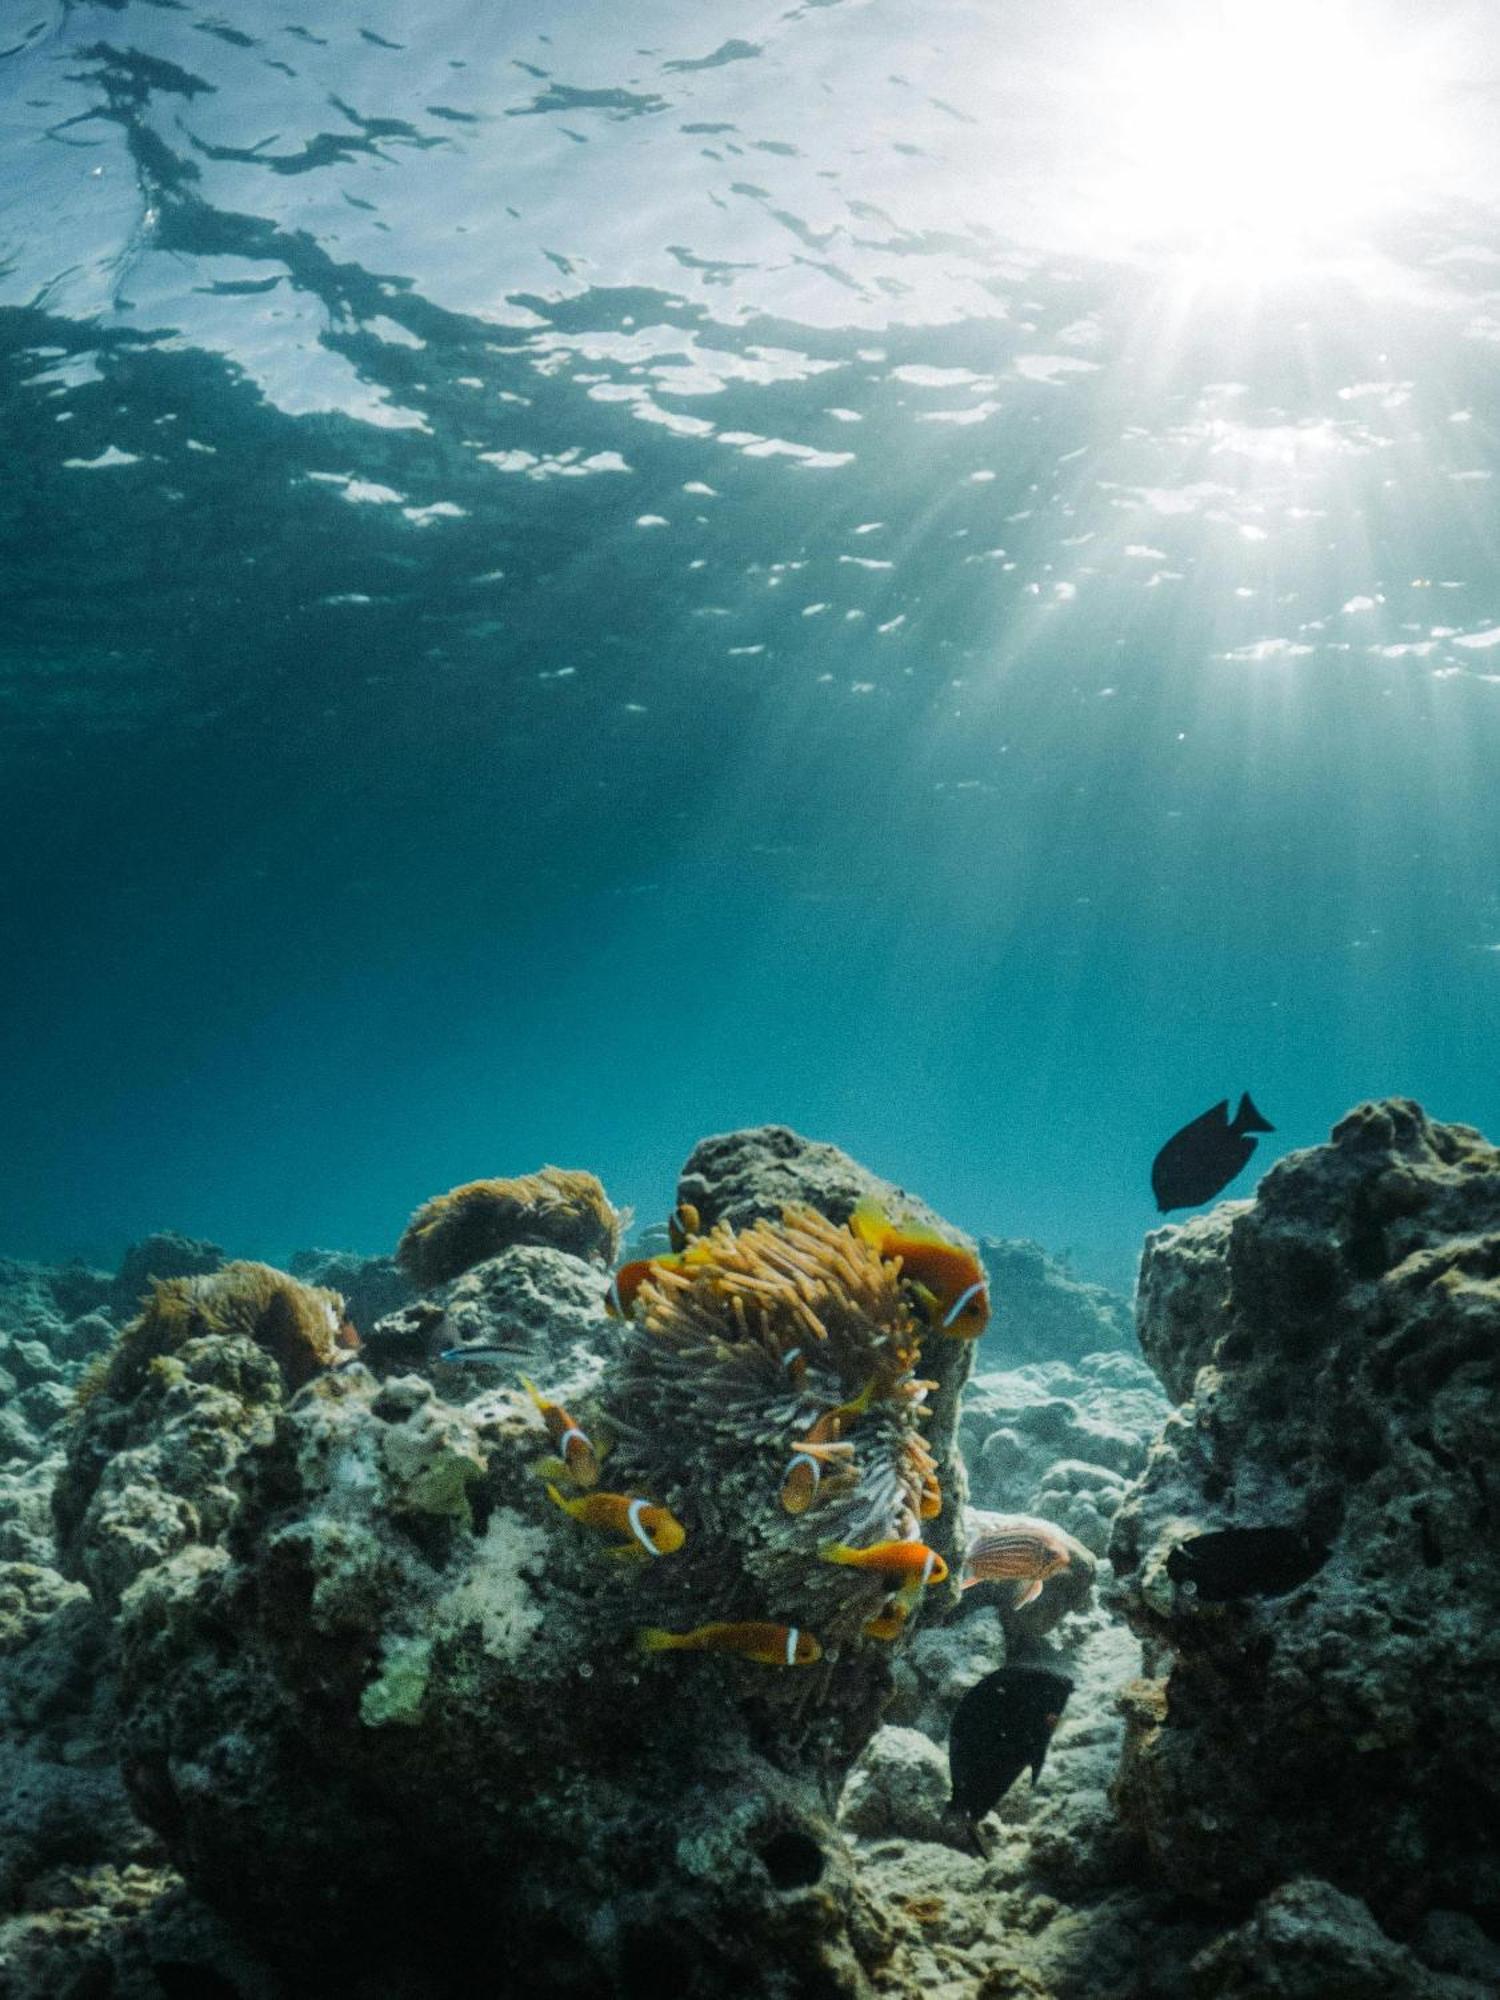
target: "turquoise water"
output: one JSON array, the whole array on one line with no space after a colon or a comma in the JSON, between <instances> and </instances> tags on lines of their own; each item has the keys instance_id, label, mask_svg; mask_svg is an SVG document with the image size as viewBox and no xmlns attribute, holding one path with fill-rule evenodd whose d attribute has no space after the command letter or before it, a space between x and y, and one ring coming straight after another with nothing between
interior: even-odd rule
<instances>
[{"instance_id":1,"label":"turquoise water","mask_svg":"<svg viewBox=\"0 0 1500 2000\"><path fill-rule=\"evenodd\" d=\"M1160 1141L1209 1102L1248 1087L1277 1128L1255 1162L1318 1139L1353 1100L1399 1090L1441 1115L1499 1128L1500 550L1492 479L1500 334L1493 63L1482 8L1166 8L816 0L783 4L303 5L16 2L0 60L0 809L4 814L0 1245L8 1255L101 1257L165 1224L273 1258L310 1241L382 1250L426 1194L476 1174L587 1165L650 1219L698 1135L769 1118L836 1141L973 1229L1036 1237L1117 1278L1153 1213L1146 1171Z\"/></svg>"}]
</instances>

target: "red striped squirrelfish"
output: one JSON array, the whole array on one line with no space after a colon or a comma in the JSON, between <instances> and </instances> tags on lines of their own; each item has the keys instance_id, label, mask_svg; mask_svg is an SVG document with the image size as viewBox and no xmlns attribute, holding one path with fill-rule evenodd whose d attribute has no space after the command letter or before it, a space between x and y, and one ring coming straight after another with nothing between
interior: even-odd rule
<instances>
[{"instance_id":1,"label":"red striped squirrelfish","mask_svg":"<svg viewBox=\"0 0 1500 2000\"><path fill-rule=\"evenodd\" d=\"M568 1499L549 1481L546 1491L558 1507L585 1526L602 1533L624 1534L630 1538L608 1552L619 1560L643 1560L667 1555L681 1548L686 1538L686 1530L669 1509L629 1494L592 1492Z\"/></svg>"},{"instance_id":2,"label":"red striped squirrelfish","mask_svg":"<svg viewBox=\"0 0 1500 2000\"><path fill-rule=\"evenodd\" d=\"M982 1517L984 1525L970 1539L964 1559L961 1589L966 1590L983 1581L1016 1579L1021 1585L1013 1602L1017 1610L1037 1598L1046 1580L1071 1566L1072 1550L1062 1530L1040 1517L989 1515Z\"/></svg>"},{"instance_id":3,"label":"red striped squirrelfish","mask_svg":"<svg viewBox=\"0 0 1500 2000\"><path fill-rule=\"evenodd\" d=\"M576 1486L583 1490L597 1486L599 1474L598 1455L591 1441L561 1405L546 1399L527 1375L521 1374L519 1379L544 1422L557 1451L563 1468Z\"/></svg>"},{"instance_id":4,"label":"red striped squirrelfish","mask_svg":"<svg viewBox=\"0 0 1500 2000\"><path fill-rule=\"evenodd\" d=\"M904 1580L919 1575L924 1585L942 1584L948 1574L948 1567L942 1556L918 1540L883 1541L862 1549L838 1542L829 1542L820 1546L818 1552L821 1560Z\"/></svg>"},{"instance_id":5,"label":"red striped squirrelfish","mask_svg":"<svg viewBox=\"0 0 1500 2000\"><path fill-rule=\"evenodd\" d=\"M974 1339L983 1333L991 1315L986 1274L976 1255L922 1225L894 1223L876 1203L867 1200L858 1204L848 1219L851 1231L884 1259L900 1259L903 1277L932 1325L953 1338Z\"/></svg>"},{"instance_id":6,"label":"red striped squirrelfish","mask_svg":"<svg viewBox=\"0 0 1500 2000\"><path fill-rule=\"evenodd\" d=\"M820 1641L799 1628L766 1621L720 1622L709 1623L679 1634L659 1628L644 1628L637 1632L637 1647L644 1652L686 1650L727 1653L770 1667L808 1666L823 1656Z\"/></svg>"}]
</instances>

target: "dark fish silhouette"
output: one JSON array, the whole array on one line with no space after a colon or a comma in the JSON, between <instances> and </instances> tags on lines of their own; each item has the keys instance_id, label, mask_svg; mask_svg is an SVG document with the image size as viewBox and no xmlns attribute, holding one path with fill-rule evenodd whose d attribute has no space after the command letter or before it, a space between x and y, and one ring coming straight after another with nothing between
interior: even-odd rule
<instances>
[{"instance_id":1,"label":"dark fish silhouette","mask_svg":"<svg viewBox=\"0 0 1500 2000\"><path fill-rule=\"evenodd\" d=\"M963 1696L951 1721L949 1744L951 1803L971 1821L982 1819L1000 1800L1029 1765L1034 1785L1040 1774L1052 1733L1074 1684L1067 1676L1036 1665L1008 1665L978 1680Z\"/></svg>"},{"instance_id":2,"label":"dark fish silhouette","mask_svg":"<svg viewBox=\"0 0 1500 2000\"><path fill-rule=\"evenodd\" d=\"M1252 1527L1212 1531L1191 1537L1171 1549L1164 1564L1170 1578L1178 1585L1191 1587L1198 1600L1223 1603L1247 1595L1272 1596L1285 1594L1311 1579L1329 1559L1329 1547L1296 1529L1281 1527Z\"/></svg>"},{"instance_id":3,"label":"dark fish silhouette","mask_svg":"<svg viewBox=\"0 0 1500 2000\"><path fill-rule=\"evenodd\" d=\"M1179 1130L1158 1152L1151 1170L1151 1184L1160 1212L1198 1205L1212 1199L1242 1170L1254 1151L1256 1133L1269 1133L1276 1129L1261 1116L1247 1093L1242 1095L1234 1120L1229 1119L1227 1098Z\"/></svg>"}]
</instances>

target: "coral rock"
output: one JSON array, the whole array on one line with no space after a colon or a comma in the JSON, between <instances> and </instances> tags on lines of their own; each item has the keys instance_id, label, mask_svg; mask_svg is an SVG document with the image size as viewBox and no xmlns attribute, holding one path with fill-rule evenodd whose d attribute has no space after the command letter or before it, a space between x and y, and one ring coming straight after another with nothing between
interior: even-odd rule
<instances>
[{"instance_id":1,"label":"coral rock","mask_svg":"<svg viewBox=\"0 0 1500 2000\"><path fill-rule=\"evenodd\" d=\"M954 1829L948 1814L949 1778L946 1756L928 1736L913 1728L886 1726L876 1733L849 1774L839 1806L839 1821L848 1831L868 1838L893 1837L934 1841L953 1837Z\"/></svg>"},{"instance_id":2,"label":"coral rock","mask_svg":"<svg viewBox=\"0 0 1500 2000\"><path fill-rule=\"evenodd\" d=\"M1246 1924L1213 1943L1195 1957L1189 1970L1192 2000L1486 2000L1492 1989L1462 1977L1441 1974L1382 1932L1364 1904L1317 1879L1300 1878L1269 1894Z\"/></svg>"},{"instance_id":3,"label":"coral rock","mask_svg":"<svg viewBox=\"0 0 1500 2000\"><path fill-rule=\"evenodd\" d=\"M1323 1146L1286 1157L1263 1178L1256 1200L1150 1238L1142 1281L1142 1341L1177 1394L1190 1385L1193 1398L1171 1418L1116 1521L1111 1550L1126 1613L1144 1640L1148 1673L1166 1682L1163 1720L1133 1720L1118 1786L1120 1803L1166 1879L1190 1894L1231 1901L1263 1893L1293 1872L1317 1875L1410 1923L1436 1902L1500 1922L1500 1723L1492 1693L1500 1663L1500 1569L1492 1559L1495 1466L1500 1462L1500 1155L1469 1127L1434 1125L1411 1103L1360 1106ZM1165 1569L1172 1546L1197 1532L1260 1526L1293 1528L1329 1553L1316 1575L1281 1594L1203 1602Z\"/></svg>"}]
</instances>

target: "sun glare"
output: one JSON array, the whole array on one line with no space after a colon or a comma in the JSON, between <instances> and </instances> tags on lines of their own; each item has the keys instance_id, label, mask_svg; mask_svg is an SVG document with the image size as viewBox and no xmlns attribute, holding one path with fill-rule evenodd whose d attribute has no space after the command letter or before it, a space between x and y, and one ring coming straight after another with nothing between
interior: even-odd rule
<instances>
[{"instance_id":1,"label":"sun glare","mask_svg":"<svg viewBox=\"0 0 1500 2000\"><path fill-rule=\"evenodd\" d=\"M1438 162L1438 111L1418 48L1380 40L1375 10L1322 0L1211 0L1170 18L1173 26L1160 40L1114 50L1105 90L1117 128L1110 149L1117 167L1105 196L1109 228L1130 241L1249 275L1291 267L1406 204Z\"/></svg>"}]
</instances>

